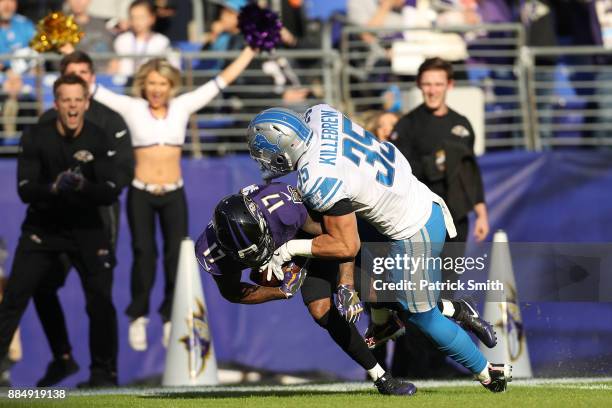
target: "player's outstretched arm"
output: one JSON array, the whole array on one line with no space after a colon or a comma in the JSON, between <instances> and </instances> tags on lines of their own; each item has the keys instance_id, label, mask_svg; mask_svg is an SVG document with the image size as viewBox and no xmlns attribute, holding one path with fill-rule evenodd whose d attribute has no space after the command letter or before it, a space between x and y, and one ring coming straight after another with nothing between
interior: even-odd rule
<instances>
[{"instance_id":1,"label":"player's outstretched arm","mask_svg":"<svg viewBox=\"0 0 612 408\"><path fill-rule=\"evenodd\" d=\"M286 295L277 287L267 287L254 285L240 281L240 274L228 276L224 275L214 277L216 283L222 296L227 300L233 303L250 304L255 304L262 303L274 300L287 299Z\"/></svg>"},{"instance_id":2,"label":"player's outstretched arm","mask_svg":"<svg viewBox=\"0 0 612 408\"><path fill-rule=\"evenodd\" d=\"M242 51L238 57L219 74L219 77L228 85L232 83L248 66L256 54L256 51L251 48L252 47L246 46Z\"/></svg>"},{"instance_id":3,"label":"player's outstretched arm","mask_svg":"<svg viewBox=\"0 0 612 408\"><path fill-rule=\"evenodd\" d=\"M312 242L312 255L316 257L328 258L344 260L352 260L357 254L361 245L358 233L355 212L338 216L332 215L324 215L323 219L324 233L314 238Z\"/></svg>"},{"instance_id":4,"label":"player's outstretched arm","mask_svg":"<svg viewBox=\"0 0 612 408\"><path fill-rule=\"evenodd\" d=\"M261 270L267 274L267 279L270 280L273 273L279 279L283 279L282 265L290 261L294 256L309 257L315 257L346 261L352 261L360 249L360 241L357 229L357 224L355 212L342 215L323 215L323 233L313 239L296 239L288 241L276 249L270 261L261 267Z\"/></svg>"}]
</instances>

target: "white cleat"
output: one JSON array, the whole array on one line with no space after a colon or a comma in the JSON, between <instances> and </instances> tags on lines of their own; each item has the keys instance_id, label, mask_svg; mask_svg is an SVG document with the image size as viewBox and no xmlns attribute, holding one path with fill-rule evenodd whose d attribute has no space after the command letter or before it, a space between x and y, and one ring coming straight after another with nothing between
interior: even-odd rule
<instances>
[{"instance_id":1,"label":"white cleat","mask_svg":"<svg viewBox=\"0 0 612 408\"><path fill-rule=\"evenodd\" d=\"M145 351L147 348L147 340L146 327L148 323L149 319L143 316L142 316L130 322L129 331L129 343L132 349L136 351Z\"/></svg>"}]
</instances>

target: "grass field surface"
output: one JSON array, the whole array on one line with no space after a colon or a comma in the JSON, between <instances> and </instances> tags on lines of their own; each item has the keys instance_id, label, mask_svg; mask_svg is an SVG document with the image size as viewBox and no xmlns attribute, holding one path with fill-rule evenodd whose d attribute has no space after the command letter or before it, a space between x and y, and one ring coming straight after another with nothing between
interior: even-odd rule
<instances>
[{"instance_id":1,"label":"grass field surface","mask_svg":"<svg viewBox=\"0 0 612 408\"><path fill-rule=\"evenodd\" d=\"M419 389L414 397L391 397L379 395L370 383L311 384L287 386L276 385L200 387L194 388L124 388L90 391L68 390L66 398L62 400L40 399L8 399L6 389L0 395L0 407L119 407L199 407L229 407L252 408L295 407L311 408L326 407L370 408L417 407L513 407L612 407L612 378L590 379L514 380L506 393L492 394L478 384L465 381L444 382L440 381L417 381Z\"/></svg>"}]
</instances>

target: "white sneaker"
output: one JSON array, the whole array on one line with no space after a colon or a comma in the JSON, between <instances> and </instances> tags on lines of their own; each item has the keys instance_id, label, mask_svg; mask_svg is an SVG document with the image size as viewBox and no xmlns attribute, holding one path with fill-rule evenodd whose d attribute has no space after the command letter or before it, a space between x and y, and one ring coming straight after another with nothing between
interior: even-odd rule
<instances>
[{"instance_id":1,"label":"white sneaker","mask_svg":"<svg viewBox=\"0 0 612 408\"><path fill-rule=\"evenodd\" d=\"M167 348L170 340L171 330L171 323L172 322L168 321L163 324L163 332L162 343L165 348Z\"/></svg>"},{"instance_id":2,"label":"white sneaker","mask_svg":"<svg viewBox=\"0 0 612 408\"><path fill-rule=\"evenodd\" d=\"M132 348L137 351L145 351L147 348L147 340L146 327L148 323L149 319L143 316L134 320L130 323L129 332L129 343Z\"/></svg>"}]
</instances>

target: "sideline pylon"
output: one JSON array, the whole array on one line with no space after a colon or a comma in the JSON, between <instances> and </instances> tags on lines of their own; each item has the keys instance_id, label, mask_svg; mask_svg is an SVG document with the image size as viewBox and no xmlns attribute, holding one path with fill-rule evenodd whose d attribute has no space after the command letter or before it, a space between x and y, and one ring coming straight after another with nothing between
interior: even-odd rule
<instances>
[{"instance_id":1,"label":"sideline pylon","mask_svg":"<svg viewBox=\"0 0 612 408\"><path fill-rule=\"evenodd\" d=\"M212 338L210 334L207 310L200 277L198 264L195 255L194 242L188 238L184 238L181 244L171 319L172 323L164 373L162 381L162 386L209 385L218 385L217 367Z\"/></svg>"},{"instance_id":2,"label":"sideline pylon","mask_svg":"<svg viewBox=\"0 0 612 408\"><path fill-rule=\"evenodd\" d=\"M481 344L480 349L489 361L498 363L507 362L513 365L513 377L518 378L532 378L532 372L528 350L526 336L520 311L519 303L507 234L503 230L498 230L494 235L488 280L503 282L505 298L500 301L499 296L489 291L486 299L483 318L494 325L497 333L498 341L496 347L490 349Z\"/></svg>"}]
</instances>

